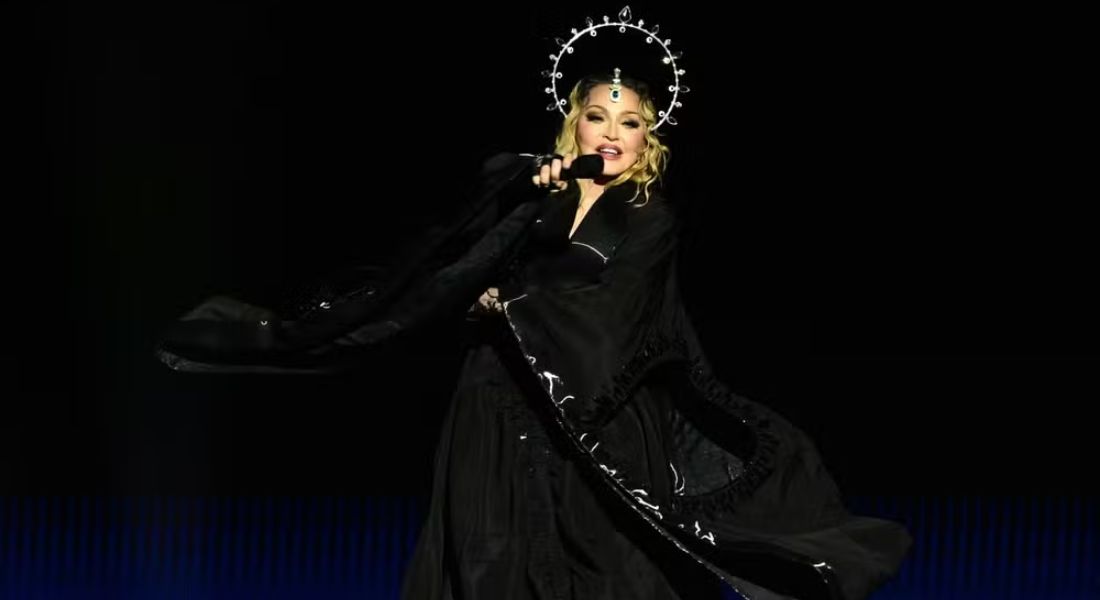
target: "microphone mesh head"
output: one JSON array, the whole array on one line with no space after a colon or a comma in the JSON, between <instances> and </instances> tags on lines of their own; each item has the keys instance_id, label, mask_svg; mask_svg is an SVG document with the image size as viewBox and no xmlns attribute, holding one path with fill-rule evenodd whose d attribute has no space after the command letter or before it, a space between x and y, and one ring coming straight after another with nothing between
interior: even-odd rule
<instances>
[{"instance_id":1,"label":"microphone mesh head","mask_svg":"<svg viewBox=\"0 0 1100 600\"><path fill-rule=\"evenodd\" d=\"M570 178L575 179L579 178L588 179L596 177L602 174L604 169L604 159L597 154L579 156L573 162L569 170Z\"/></svg>"}]
</instances>

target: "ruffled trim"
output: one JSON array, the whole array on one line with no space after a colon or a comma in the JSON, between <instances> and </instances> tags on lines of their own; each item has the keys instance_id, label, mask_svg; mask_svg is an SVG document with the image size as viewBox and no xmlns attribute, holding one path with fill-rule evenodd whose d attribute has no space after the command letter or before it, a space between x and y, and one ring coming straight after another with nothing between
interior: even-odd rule
<instances>
[{"instance_id":1,"label":"ruffled trim","mask_svg":"<svg viewBox=\"0 0 1100 600\"><path fill-rule=\"evenodd\" d=\"M719 512L733 513L739 504L755 492L774 471L780 439L773 430L770 417L754 403L732 392L716 375L701 354L689 352L690 345L684 337L653 334L611 380L604 384L599 392L586 403L566 404L562 406L565 416L579 433L596 432L603 428L632 396L642 377L658 364L682 362L691 384L706 402L718 408L744 426L751 435L750 449L746 456L738 456L743 462L743 470L725 486L702 494L673 496L672 507L676 512L706 515L709 519Z\"/></svg>"},{"instance_id":2,"label":"ruffled trim","mask_svg":"<svg viewBox=\"0 0 1100 600\"><path fill-rule=\"evenodd\" d=\"M779 436L773 431L770 417L762 412L754 403L734 393L714 375L713 371L703 358L696 354L690 358L689 378L692 384L708 402L720 408L751 431L754 441L751 457L742 457L744 470L726 486L703 494L674 496L671 501L673 508L680 512L703 514L712 519L717 512L733 513L744 500L755 492L774 471L776 456L781 442Z\"/></svg>"},{"instance_id":3,"label":"ruffled trim","mask_svg":"<svg viewBox=\"0 0 1100 600\"><path fill-rule=\"evenodd\" d=\"M600 390L585 403L563 406L567 417L582 431L598 431L604 427L630 398L642 376L651 370L656 364L683 360L686 356L687 342L681 337L672 337L660 335L652 335L610 381L605 381Z\"/></svg>"},{"instance_id":4,"label":"ruffled trim","mask_svg":"<svg viewBox=\"0 0 1100 600\"><path fill-rule=\"evenodd\" d=\"M682 362L691 384L706 402L718 408L745 427L752 437L747 456L737 456L743 461L743 470L725 486L702 494L675 496L672 500L672 508L677 511L713 517L717 512L734 512L741 502L757 490L775 469L775 458L781 442L773 430L770 417L759 409L756 404L736 394L720 381L704 358L698 353L689 352L689 342L682 335L670 336L654 333L610 381L604 383L600 390L586 403L567 403L562 405L564 415L578 434L599 432L610 421L624 404L628 402L643 376L659 364Z\"/></svg>"},{"instance_id":5,"label":"ruffled trim","mask_svg":"<svg viewBox=\"0 0 1100 600\"><path fill-rule=\"evenodd\" d=\"M561 404L557 404L558 410L549 411L551 419L564 433L570 447L583 458L577 464L607 486L611 492L618 496L630 510L665 540L721 580L745 600L750 600L750 596L741 591L738 583L704 555L708 551L701 540L686 536L682 539L674 529L686 530L690 524L675 515L663 516L659 507L644 504L636 492L647 492L627 483L626 474L621 472L622 461L613 459L606 448L600 452L608 456L608 460L600 460L595 453L598 443L589 446L583 441L590 433L579 431L575 421L569 418ZM613 384L606 386L607 392L600 395L600 409L612 413L614 408L622 405L624 390L631 389L638 376L645 372L645 368L664 356L672 349L683 346L683 341L654 339L651 343L646 344L624 368ZM716 545L714 533L708 533L710 546ZM519 335L512 324L513 331L518 341ZM552 394L549 399L556 402Z\"/></svg>"}]
</instances>

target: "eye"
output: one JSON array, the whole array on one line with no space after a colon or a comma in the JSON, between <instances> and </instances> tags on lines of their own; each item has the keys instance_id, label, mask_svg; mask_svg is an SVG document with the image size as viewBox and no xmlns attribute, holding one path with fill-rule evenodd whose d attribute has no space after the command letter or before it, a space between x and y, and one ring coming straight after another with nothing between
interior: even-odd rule
<instances>
[{"instance_id":1,"label":"eye","mask_svg":"<svg viewBox=\"0 0 1100 600\"><path fill-rule=\"evenodd\" d=\"M635 128L639 127L639 122L634 120L629 120L624 122L624 126L625 125L630 128Z\"/></svg>"},{"instance_id":2,"label":"eye","mask_svg":"<svg viewBox=\"0 0 1100 600\"><path fill-rule=\"evenodd\" d=\"M591 122L599 122L603 120L602 116L594 113L586 114L586 119Z\"/></svg>"}]
</instances>

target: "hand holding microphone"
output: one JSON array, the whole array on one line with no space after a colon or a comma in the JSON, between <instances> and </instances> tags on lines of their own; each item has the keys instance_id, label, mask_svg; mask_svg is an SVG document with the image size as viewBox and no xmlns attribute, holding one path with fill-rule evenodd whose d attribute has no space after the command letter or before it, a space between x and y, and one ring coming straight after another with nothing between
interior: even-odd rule
<instances>
[{"instance_id":1,"label":"hand holding microphone","mask_svg":"<svg viewBox=\"0 0 1100 600\"><path fill-rule=\"evenodd\" d=\"M598 155L585 155L578 157L571 152L563 156L555 154L544 158L537 174L532 176L532 183L541 188L549 188L551 192L565 189L567 180L581 178L593 178L603 174L603 158Z\"/></svg>"}]
</instances>

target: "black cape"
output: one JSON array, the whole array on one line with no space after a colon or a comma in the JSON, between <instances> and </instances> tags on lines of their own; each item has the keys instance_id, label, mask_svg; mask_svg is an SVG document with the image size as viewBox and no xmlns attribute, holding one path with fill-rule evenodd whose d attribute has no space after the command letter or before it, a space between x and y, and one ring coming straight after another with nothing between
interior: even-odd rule
<instances>
[{"instance_id":1,"label":"black cape","mask_svg":"<svg viewBox=\"0 0 1100 600\"><path fill-rule=\"evenodd\" d=\"M192 372L323 373L353 368L382 347L407 334L452 319L463 319L486 286L502 281L503 316L561 431L599 486L619 499L619 507L659 535L655 538L706 568L747 598L861 599L896 572L912 541L902 525L849 514L811 439L777 413L732 392L713 372L683 305L677 277L676 246L679 224L674 210L659 193L643 204L630 184L607 189L569 239L577 195L568 191L546 197L531 192L529 157L505 154L486 161L478 188L456 218L420 236L389 271L367 271L353 287L310 298L291 320L272 310L224 297L210 298L168 329L156 352L173 369ZM655 486L629 450L637 441L623 438L634 428L617 420L623 406L637 398L657 395L674 407L665 426L671 444L668 485ZM554 260L530 262L523 258L533 243L564 245Z\"/></svg>"}]
</instances>

